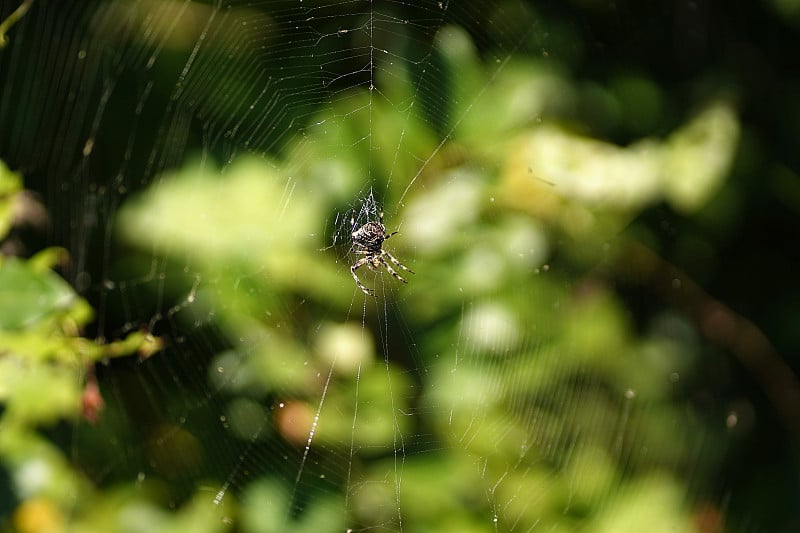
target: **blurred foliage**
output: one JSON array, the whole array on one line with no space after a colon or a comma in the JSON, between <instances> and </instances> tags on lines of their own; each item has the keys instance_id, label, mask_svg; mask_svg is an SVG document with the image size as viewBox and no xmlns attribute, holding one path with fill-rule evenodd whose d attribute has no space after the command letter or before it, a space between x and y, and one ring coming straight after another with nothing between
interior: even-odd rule
<instances>
[{"instance_id":1,"label":"blurred foliage","mask_svg":"<svg viewBox=\"0 0 800 533\"><path fill-rule=\"evenodd\" d=\"M490 19L518 29L540 53L500 54L480 46L480 33L449 24L436 32L431 53L442 89L429 94L414 61L384 60L374 69L375 87L343 91L311 115L301 135L287 139L280 154L233 156L218 168L207 153L159 176L150 186L126 198L115 217L113 241L124 248L107 279L143 280L125 287L126 303L153 300L150 324L111 343L82 337L95 312L56 272L69 257L62 249L49 248L27 259L3 256L0 271L0 456L13 497L13 526L20 531L340 531L351 528L451 532L542 529L550 531L723 531L724 501L714 480L732 443L747 431L747 408L704 412L690 394L715 362L706 325L648 295L649 313L637 314L625 297L622 267L634 262L630 241L654 241L652 229L637 221L651 209L669 209L681 216L726 221L735 216L724 185L735 163L754 149L730 92L699 88L691 103L694 113L676 113L660 80L636 71L613 72L603 81L580 79L570 68L585 52L574 27L519 3L520 10L493 10ZM177 330L203 335L212 324L226 340L206 361L186 347L187 358L155 387L169 392L163 402L145 384L136 403L158 403L164 414L161 424L143 428L114 395L93 374L94 364L118 357L173 361L161 349L182 349L178 334L168 341L152 332L163 318ZM177 55L205 37L222 51L197 69L219 69L194 110L207 121L256 122L273 104L265 98L255 112L242 106L251 84L217 57L254 51L235 47L233 19L221 17L209 28L179 24L165 46ZM364 297L350 278L349 221L373 201L386 210L387 231L400 231L385 246L417 273L405 287L385 273L363 273L380 297ZM212 403L226 443L208 438L207 428L184 419L194 391L170 388L199 366L200 402ZM96 486L82 469L94 459L109 463L118 449L130 451L136 480ZM23 180L3 167L0 171L0 233L9 233ZM90 443L87 464L74 465L63 433L66 425ZM242 444L239 463L213 468L228 440ZM796 200L796 174L785 168L774 185ZM177 20L182 3L156 2L159 22ZM679 294L691 282L678 270L667 268L669 290ZM770 5L790 24L797 19L793 1L772 1ZM124 2L107 2L108 21L128 10ZM136 368L127 372L156 381L162 376ZM145 19L132 15L136 34L144 36ZM600 13L601 2L572 2ZM648 274L664 267L653 254ZM213 9L195 4L198 20ZM544 23L553 36L527 28ZM219 343L205 339L205 351ZM190 489L175 488L188 478Z\"/></svg>"},{"instance_id":2,"label":"blurred foliage","mask_svg":"<svg viewBox=\"0 0 800 533\"><path fill-rule=\"evenodd\" d=\"M0 461L18 503L13 515L13 527L20 532L86 531L117 530L110 522L94 522L85 527L71 520L74 514L107 505L113 496L95 490L90 482L69 460L65 451L47 435L64 422L76 425L96 422L104 405L91 367L97 362L133 354L148 358L160 349L161 341L144 332L133 332L124 339L103 345L79 335L83 327L94 319L94 311L53 269L66 260L66 251L50 247L26 260L8 256L0 256L0 440ZM0 213L1 238L5 239L25 204L21 178L0 162L0 190L2 194ZM179 519L163 513L151 523L160 531L168 523L177 523Z\"/></svg>"},{"instance_id":3,"label":"blurred foliage","mask_svg":"<svg viewBox=\"0 0 800 533\"><path fill-rule=\"evenodd\" d=\"M549 530L630 531L636 530L695 531L682 473L691 466L697 443L723 438L694 418L677 382L691 379L699 346L696 336L669 333L693 329L682 317L667 312L656 319L674 326L638 335L622 303L600 276L590 276L575 288L568 275L549 269L548 261L557 254L575 258L573 268L584 269L602 260L600 243L617 235L642 209L664 199L685 213L700 209L721 186L737 149L738 121L730 105L716 100L664 139L649 138L621 147L556 126L559 116L572 116L582 104L569 79L540 61L515 57L490 79L465 31L445 26L435 41L449 71L458 73L453 121L442 126L452 134L440 151L428 119L400 106L414 91L411 75L399 62L377 71L385 100L356 89L319 112L283 162L240 157L223 172L192 162L124 205L118 219L122 239L192 268L189 321L207 312L225 326L233 346L209 365L213 388L233 397L226 422L244 439L266 423L247 398L284 397L272 423L282 438L301 447L313 432L314 444L330 462L350 447L360 451L345 468L364 477L348 487L351 509L358 527L373 527L397 520L394 502L398 497L404 526L416 531L491 531L486 515L494 513L501 528L542 526ZM387 191L383 206L402 206L386 224L402 222L401 233L389 241L398 258L411 258L417 276L401 290L387 274L371 276L383 298L392 299L413 330L415 366L403 368L402 342L387 343L390 361L385 369L376 361L372 339L347 317L362 298L346 270L349 258L324 238L347 242L349 212L334 216L342 202L362 194L370 167L375 191ZM273 482L245 487L241 500L246 531L279 531L286 496L258 496L278 490ZM444 448L405 458L399 496L385 479L395 466L373 455L377 450L392 451L397 435L413 436L429 426ZM287 316L283 310L294 297L319 302L337 322ZM330 504L311 500L300 517L309 521ZM365 312L380 314L382 307L366 297ZM398 415L411 409L416 397L421 403L414 418ZM328 516L325 531L344 527ZM713 472L714 456L709 452L703 468ZM335 228L323 228L324 220L345 220ZM370 130L371 146L358 142ZM411 379L410 371L422 371L421 380ZM290 529L307 530L299 521Z\"/></svg>"}]
</instances>

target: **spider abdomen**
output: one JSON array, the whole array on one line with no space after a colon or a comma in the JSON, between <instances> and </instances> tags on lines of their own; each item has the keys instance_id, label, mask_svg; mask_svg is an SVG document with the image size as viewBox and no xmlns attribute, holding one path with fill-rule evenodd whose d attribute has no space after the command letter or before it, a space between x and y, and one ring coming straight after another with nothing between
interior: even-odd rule
<instances>
[{"instance_id":1,"label":"spider abdomen","mask_svg":"<svg viewBox=\"0 0 800 533\"><path fill-rule=\"evenodd\" d=\"M370 252L379 253L381 249L382 244L386 237L386 231L384 226L377 222L372 221L365 224L352 233L352 241L354 246L358 248L362 248Z\"/></svg>"}]
</instances>

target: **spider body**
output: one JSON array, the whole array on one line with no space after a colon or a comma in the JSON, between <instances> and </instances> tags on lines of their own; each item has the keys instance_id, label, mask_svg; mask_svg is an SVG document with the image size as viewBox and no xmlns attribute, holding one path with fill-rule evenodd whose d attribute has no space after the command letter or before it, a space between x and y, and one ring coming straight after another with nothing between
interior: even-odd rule
<instances>
[{"instance_id":1,"label":"spider body","mask_svg":"<svg viewBox=\"0 0 800 533\"><path fill-rule=\"evenodd\" d=\"M379 215L379 221L369 221L351 233L354 254L365 256L357 260L350 268L353 277L357 285L365 294L375 296L374 291L364 286L356 274L356 270L365 265L371 270L376 272L382 267L394 277L404 283L408 282L392 267L392 263L399 268L411 273L415 273L388 252L382 249L383 242L398 232L388 233L383 223L383 214L382 211ZM351 217L351 226L355 226L355 220Z\"/></svg>"}]
</instances>

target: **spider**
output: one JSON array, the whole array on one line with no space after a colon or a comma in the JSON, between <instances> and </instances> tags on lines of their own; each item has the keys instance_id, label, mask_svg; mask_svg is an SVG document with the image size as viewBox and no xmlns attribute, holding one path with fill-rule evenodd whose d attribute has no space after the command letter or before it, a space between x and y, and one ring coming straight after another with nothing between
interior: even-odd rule
<instances>
[{"instance_id":1,"label":"spider","mask_svg":"<svg viewBox=\"0 0 800 533\"><path fill-rule=\"evenodd\" d=\"M382 249L383 242L399 232L387 233L383 221L383 212L379 212L379 221L369 221L352 232L352 244L355 254L364 256L356 261L350 268L352 276L360 289L367 295L375 296L375 292L363 285L356 273L357 269L365 265L372 271L376 272L383 266L392 276L404 283L409 283L391 267L391 263L404 270L413 274L414 272L403 264L388 252ZM351 216L351 226L355 226L355 219ZM387 262L386 257L391 261Z\"/></svg>"}]
</instances>

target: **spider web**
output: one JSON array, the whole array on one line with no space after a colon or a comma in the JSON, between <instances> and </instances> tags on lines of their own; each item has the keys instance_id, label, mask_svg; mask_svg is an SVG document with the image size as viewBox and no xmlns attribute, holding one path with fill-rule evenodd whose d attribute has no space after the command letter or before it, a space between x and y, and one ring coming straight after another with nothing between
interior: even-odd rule
<instances>
[{"instance_id":1,"label":"spider web","mask_svg":"<svg viewBox=\"0 0 800 533\"><path fill-rule=\"evenodd\" d=\"M565 71L577 64L576 30L551 3L288 1L218 2L162 1L38 2L17 25L0 60L0 156L23 174L55 222L41 241L66 247L72 260L64 274L97 311L88 335L104 343L140 330L163 340L166 348L152 356L113 359L95 369L106 405L98 425L76 422L68 457L102 491L123 486L118 521L199 530L286 531L621 531L646 526L665 531L717 530L737 493L716 477L725 467L725 452L747 424L750 402L719 402L704 412L691 400L692 393L722 394L702 381L703 369L726 367L730 359L715 352L702 364L708 345L688 316L666 305L637 314L625 290L637 285L614 270L610 247L640 211L659 201L684 202L648 163L655 141L624 148L564 132L555 126L583 119L581 104L608 94ZM377 297L362 294L350 276L352 232L381 214L391 238L383 247L417 273L404 286L386 272L363 269ZM615 181L557 155L601 152ZM701 127L733 132L736 123L724 106L710 109ZM80 508L75 523L109 525ZM125 513L138 505L150 510L140 517ZM8 14L17 3L3 2L0 14Z\"/></svg>"}]
</instances>

